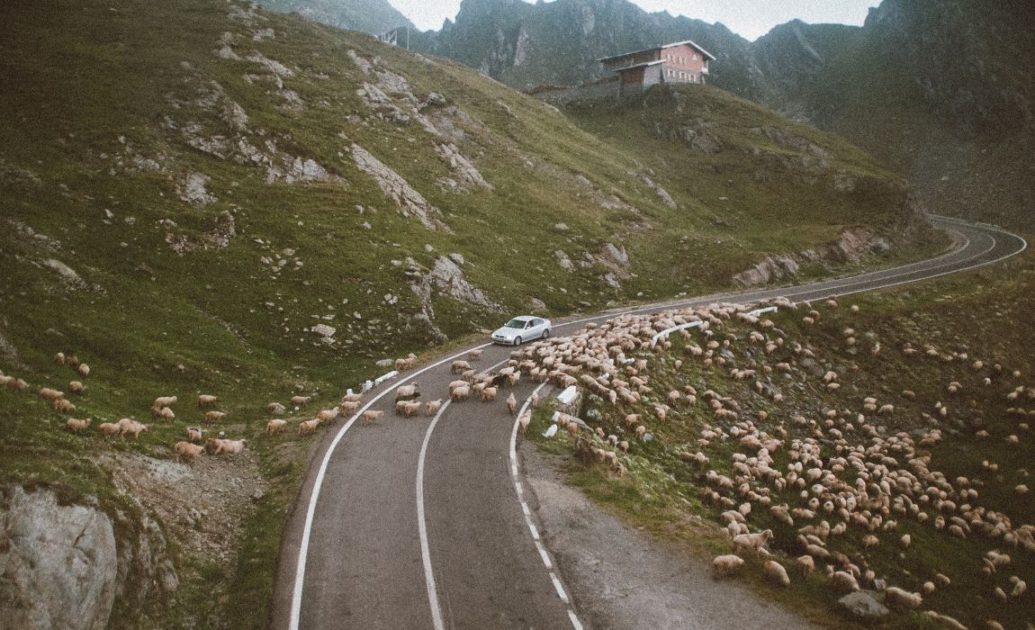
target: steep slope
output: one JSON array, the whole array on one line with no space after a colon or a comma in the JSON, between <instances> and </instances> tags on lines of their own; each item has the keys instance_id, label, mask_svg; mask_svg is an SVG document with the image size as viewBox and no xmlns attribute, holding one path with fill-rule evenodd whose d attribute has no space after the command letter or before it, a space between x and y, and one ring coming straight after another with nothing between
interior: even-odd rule
<instances>
[{"instance_id":1,"label":"steep slope","mask_svg":"<svg viewBox=\"0 0 1035 630\"><path fill-rule=\"evenodd\" d=\"M901 182L849 145L712 90L665 93L605 116L636 121L636 137L587 131L553 108L460 66L433 60L303 19L216 0L87 0L73 4L4 3L0 8L0 121L0 369L8 386L0 392L0 474L4 504L21 500L13 487L52 488L57 502L103 512L115 526L118 570L104 592L120 592L111 612L112 627L262 625L268 599L280 528L314 437L298 435L298 422L316 414L312 406L284 410L290 432L266 435L267 403L305 394L321 407L334 407L344 389L388 370L382 362L493 326L508 313L533 309L556 315L623 302L719 289L768 256L834 249L847 227L913 256L932 246ZM173 446L195 424L224 437L249 439L243 454L204 458L194 466L173 462ZM138 440L105 436L96 426L128 416L150 424ZM32 393L45 386L63 391L77 409L61 413ZM0 602L36 606L63 602L4 590ZM151 419L152 400L175 394L174 419ZM215 395L226 417L203 416L195 401L200 393ZM63 430L69 415L94 419L84 434ZM76 356L93 368L85 378L57 353ZM655 110L660 125L648 126L640 107ZM87 385L81 397L72 393L73 378Z\"/></svg>"},{"instance_id":2,"label":"steep slope","mask_svg":"<svg viewBox=\"0 0 1035 630\"><path fill-rule=\"evenodd\" d=\"M296 12L309 19L339 28L360 31L375 35L379 35L400 27L415 28L412 23L386 0L262 0L259 4L271 10L281 12Z\"/></svg>"}]
</instances>

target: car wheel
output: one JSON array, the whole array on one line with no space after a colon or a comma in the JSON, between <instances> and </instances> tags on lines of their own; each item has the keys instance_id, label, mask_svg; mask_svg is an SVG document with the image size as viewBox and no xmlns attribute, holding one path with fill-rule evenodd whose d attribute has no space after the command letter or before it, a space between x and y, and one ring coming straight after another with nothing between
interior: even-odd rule
<instances>
[{"instance_id":1,"label":"car wheel","mask_svg":"<svg viewBox=\"0 0 1035 630\"><path fill-rule=\"evenodd\" d=\"M550 330L548 329L544 329L544 330L541 337L543 339L548 339L550 334Z\"/></svg>"},{"instance_id":2,"label":"car wheel","mask_svg":"<svg viewBox=\"0 0 1035 630\"><path fill-rule=\"evenodd\" d=\"M515 338L514 345L516 346L520 346L522 343L522 338L519 336Z\"/></svg>"}]
</instances>

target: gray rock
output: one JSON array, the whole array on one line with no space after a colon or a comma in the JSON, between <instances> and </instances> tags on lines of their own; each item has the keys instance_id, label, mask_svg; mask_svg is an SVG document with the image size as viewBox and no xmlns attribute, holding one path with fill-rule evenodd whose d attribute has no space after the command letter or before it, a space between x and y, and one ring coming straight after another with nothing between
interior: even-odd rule
<instances>
[{"instance_id":1,"label":"gray rock","mask_svg":"<svg viewBox=\"0 0 1035 630\"><path fill-rule=\"evenodd\" d=\"M0 500L0 576L0 616L6 628L49 628L98 629L106 627L115 597L117 570L116 546L113 526L107 515L92 508L76 505L60 505L52 492L41 489L27 494L20 486L5 490Z\"/></svg>"},{"instance_id":2,"label":"gray rock","mask_svg":"<svg viewBox=\"0 0 1035 630\"><path fill-rule=\"evenodd\" d=\"M838 605L846 610L853 615L860 618L873 620L882 618L890 614L889 610L875 598L874 594L868 591L859 591L846 595L838 600Z\"/></svg>"},{"instance_id":3,"label":"gray rock","mask_svg":"<svg viewBox=\"0 0 1035 630\"><path fill-rule=\"evenodd\" d=\"M452 232L440 219L441 213L438 208L434 207L418 192L412 188L404 178L357 144L353 144L351 148L353 160L359 169L375 180L385 196L394 202L404 216L416 218L428 229Z\"/></svg>"}]
</instances>

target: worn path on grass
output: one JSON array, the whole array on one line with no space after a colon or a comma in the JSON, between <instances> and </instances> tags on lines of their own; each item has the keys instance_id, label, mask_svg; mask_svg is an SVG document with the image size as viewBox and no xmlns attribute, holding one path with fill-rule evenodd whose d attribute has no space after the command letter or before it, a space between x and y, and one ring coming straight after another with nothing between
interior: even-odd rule
<instances>
[{"instance_id":1,"label":"worn path on grass","mask_svg":"<svg viewBox=\"0 0 1035 630\"><path fill-rule=\"evenodd\" d=\"M315 453L282 539L271 623L274 628L556 628L588 626L623 627L631 619L661 627L730 627L720 610L747 605L763 612L751 626L801 627L803 622L737 588L703 589L672 594L674 564L656 563L644 569L631 569L655 555L612 553L601 566L579 561L597 541L587 541L586 553L577 553L579 538L554 530L565 525L565 510L536 513L530 506L559 506L575 499L555 485L525 481L509 450L514 420L501 403L508 389L493 403L470 401L447 405L437 417L401 418L393 413L393 390L400 384L418 382L425 400L444 397L451 375L448 363L461 352L408 373L373 390L366 398L371 409L385 409L385 416L373 425L361 425L354 417L329 428ZM870 273L799 286L721 294L611 311L556 323L553 335L571 334L582 322L606 319L625 312L646 312L725 301L747 303L783 295L799 302L887 287L980 267L1023 251L1027 244L1018 237L989 226L933 216L933 221L954 235L954 249L934 259ZM603 570L644 577L644 588L628 590L619 597L593 574ZM650 544L632 531L623 537L615 522L594 523L628 550L646 550ZM508 358L510 348L489 346L475 367L481 371ZM523 400L533 389L523 384L513 391ZM548 494L540 504L533 490ZM665 595L665 605L657 609L657 598ZM589 515L588 508L571 514ZM544 522L552 529L543 536Z\"/></svg>"}]
</instances>

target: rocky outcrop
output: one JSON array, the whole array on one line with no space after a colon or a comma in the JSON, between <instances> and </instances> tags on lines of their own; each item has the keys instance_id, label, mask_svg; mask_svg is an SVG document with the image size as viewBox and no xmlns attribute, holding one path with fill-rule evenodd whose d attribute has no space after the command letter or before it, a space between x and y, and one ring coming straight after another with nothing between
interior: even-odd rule
<instances>
[{"instance_id":1,"label":"rocky outcrop","mask_svg":"<svg viewBox=\"0 0 1035 630\"><path fill-rule=\"evenodd\" d=\"M16 486L4 490L0 498L3 507L0 511L0 617L5 628L42 630L50 628L99 629L106 628L115 598L118 569L116 542L113 525L107 515L94 508L78 505L61 505L53 492L43 489L28 492Z\"/></svg>"},{"instance_id":2,"label":"rocky outcrop","mask_svg":"<svg viewBox=\"0 0 1035 630\"><path fill-rule=\"evenodd\" d=\"M433 206L401 176L359 145L353 143L351 150L353 160L357 167L373 179L385 194L397 207L404 216L417 219L429 230L451 232L450 228L440 220L441 212Z\"/></svg>"},{"instance_id":3,"label":"rocky outcrop","mask_svg":"<svg viewBox=\"0 0 1035 630\"><path fill-rule=\"evenodd\" d=\"M436 145L436 152L450 168L453 177L440 180L440 185L451 190L463 192L477 188L490 190L494 188L486 181L478 170L460 151L453 143Z\"/></svg>"},{"instance_id":4,"label":"rocky outcrop","mask_svg":"<svg viewBox=\"0 0 1035 630\"><path fill-rule=\"evenodd\" d=\"M797 275L801 262L818 262L857 263L870 255L886 253L892 248L886 237L877 236L870 228L859 227L843 230L836 241L823 246L807 249L792 255L767 256L762 261L748 269L733 276L733 282L746 287L763 285Z\"/></svg>"},{"instance_id":5,"label":"rocky outcrop","mask_svg":"<svg viewBox=\"0 0 1035 630\"><path fill-rule=\"evenodd\" d=\"M181 255L201 250L223 249L227 247L236 234L236 222L233 214L227 210L209 219L210 229L201 233L191 233L180 229L176 222L170 219L159 220L159 225L166 230L165 240L176 253Z\"/></svg>"}]
</instances>

